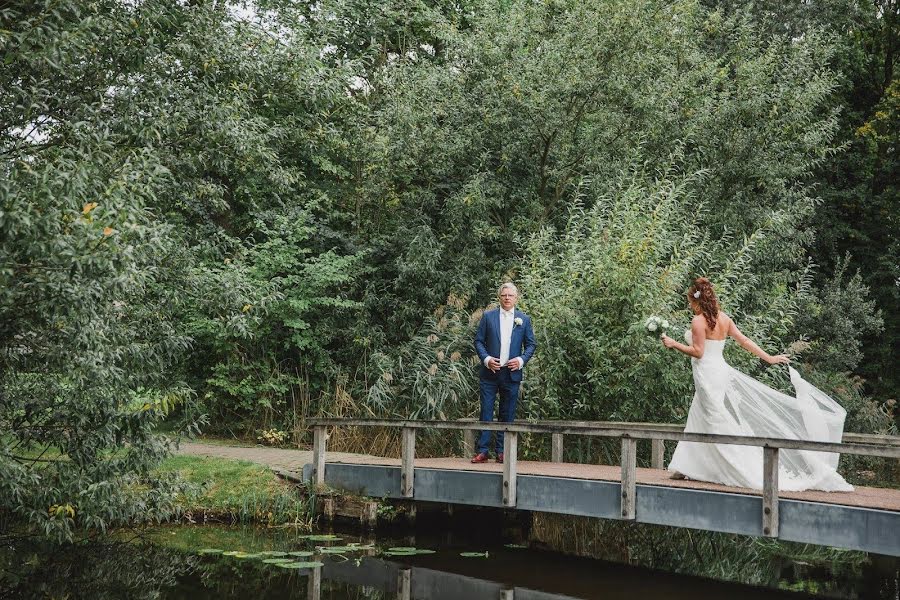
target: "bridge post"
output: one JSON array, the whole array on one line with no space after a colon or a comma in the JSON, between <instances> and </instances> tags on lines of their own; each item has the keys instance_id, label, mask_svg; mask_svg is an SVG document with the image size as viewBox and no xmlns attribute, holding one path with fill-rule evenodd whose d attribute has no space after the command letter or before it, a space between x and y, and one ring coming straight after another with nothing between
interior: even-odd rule
<instances>
[{"instance_id":1,"label":"bridge post","mask_svg":"<svg viewBox=\"0 0 900 600\"><path fill-rule=\"evenodd\" d=\"M623 437L621 447L621 510L622 518L628 520L635 520L636 473L636 440L628 437Z\"/></svg>"},{"instance_id":2,"label":"bridge post","mask_svg":"<svg viewBox=\"0 0 900 600\"><path fill-rule=\"evenodd\" d=\"M779 512L778 508L779 498L778 482L779 468L779 447L763 447L764 456L763 473L762 524L764 536L777 538L779 534Z\"/></svg>"},{"instance_id":3,"label":"bridge post","mask_svg":"<svg viewBox=\"0 0 900 600\"><path fill-rule=\"evenodd\" d=\"M464 429L463 432L463 449L465 457L472 457L475 453L476 431L472 429Z\"/></svg>"},{"instance_id":4,"label":"bridge post","mask_svg":"<svg viewBox=\"0 0 900 600\"><path fill-rule=\"evenodd\" d=\"M664 469L664 459L665 447L664 440L658 439L653 439L651 442L651 467L655 469Z\"/></svg>"},{"instance_id":5,"label":"bridge post","mask_svg":"<svg viewBox=\"0 0 900 600\"><path fill-rule=\"evenodd\" d=\"M516 507L516 487L517 465L517 432L506 432L504 435L504 452L503 475L503 505L509 507Z\"/></svg>"},{"instance_id":6,"label":"bridge post","mask_svg":"<svg viewBox=\"0 0 900 600\"><path fill-rule=\"evenodd\" d=\"M563 434L559 433L553 433L551 436L551 462L558 463L563 462Z\"/></svg>"},{"instance_id":7,"label":"bridge post","mask_svg":"<svg viewBox=\"0 0 900 600\"><path fill-rule=\"evenodd\" d=\"M321 600L321 595L322 567L314 567L309 574L307 584L307 600Z\"/></svg>"},{"instance_id":8,"label":"bridge post","mask_svg":"<svg viewBox=\"0 0 900 600\"><path fill-rule=\"evenodd\" d=\"M325 474L326 432L326 427L318 425L314 427L313 451L312 482L315 486L324 484Z\"/></svg>"},{"instance_id":9,"label":"bridge post","mask_svg":"<svg viewBox=\"0 0 900 600\"><path fill-rule=\"evenodd\" d=\"M414 496L414 469L415 447L415 429L410 427L404 427L401 432L401 494L403 497L410 498Z\"/></svg>"},{"instance_id":10,"label":"bridge post","mask_svg":"<svg viewBox=\"0 0 900 600\"><path fill-rule=\"evenodd\" d=\"M397 582L397 587L396 600L409 600L412 598L411 591L411 576L412 568L403 568L398 571Z\"/></svg>"}]
</instances>

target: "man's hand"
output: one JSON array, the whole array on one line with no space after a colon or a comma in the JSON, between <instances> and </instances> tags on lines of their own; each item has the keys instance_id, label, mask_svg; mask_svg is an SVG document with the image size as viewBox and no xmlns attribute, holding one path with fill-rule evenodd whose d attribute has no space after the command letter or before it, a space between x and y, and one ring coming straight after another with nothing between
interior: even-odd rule
<instances>
[{"instance_id":1,"label":"man's hand","mask_svg":"<svg viewBox=\"0 0 900 600\"><path fill-rule=\"evenodd\" d=\"M499 358L491 357L488 361L487 367L492 371L497 372L501 368L501 364Z\"/></svg>"},{"instance_id":2,"label":"man's hand","mask_svg":"<svg viewBox=\"0 0 900 600\"><path fill-rule=\"evenodd\" d=\"M512 371L516 371L521 369L523 365L523 361L521 357L517 357L509 360L507 364L508 368Z\"/></svg>"}]
</instances>

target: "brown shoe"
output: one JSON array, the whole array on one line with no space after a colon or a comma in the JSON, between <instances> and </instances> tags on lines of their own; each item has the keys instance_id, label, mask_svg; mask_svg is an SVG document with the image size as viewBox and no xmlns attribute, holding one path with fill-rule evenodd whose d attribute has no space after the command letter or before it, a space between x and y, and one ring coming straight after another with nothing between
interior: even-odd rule
<instances>
[{"instance_id":1,"label":"brown shoe","mask_svg":"<svg viewBox=\"0 0 900 600\"><path fill-rule=\"evenodd\" d=\"M496 462L502 464L504 461L504 452L503 454L502 452L498 454L497 457Z\"/></svg>"},{"instance_id":2,"label":"brown shoe","mask_svg":"<svg viewBox=\"0 0 900 600\"><path fill-rule=\"evenodd\" d=\"M487 453L478 453L471 459L471 463L484 463L488 461L488 457Z\"/></svg>"}]
</instances>

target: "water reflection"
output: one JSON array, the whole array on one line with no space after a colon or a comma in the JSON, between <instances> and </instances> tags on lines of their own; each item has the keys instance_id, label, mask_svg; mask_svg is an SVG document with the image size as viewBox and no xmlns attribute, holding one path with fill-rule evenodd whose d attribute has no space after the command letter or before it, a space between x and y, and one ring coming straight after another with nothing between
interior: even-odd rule
<instances>
[{"instance_id":1,"label":"water reflection","mask_svg":"<svg viewBox=\"0 0 900 600\"><path fill-rule=\"evenodd\" d=\"M480 566L443 557L424 557L415 559L438 563L440 569L406 564L374 558L363 558L357 565L353 562L328 563L311 575L307 598L313 600L336 597L323 595L329 584L341 584L345 587L370 588L383 592L383 597L401 600L557 600L590 599L631 600L635 598L698 599L727 597L731 600L774 598L802 598L808 596L681 576L668 576L631 567L598 565L593 569L585 569L583 565L559 565L556 560L537 568L530 560L521 565L510 556L503 558L495 556L489 561L482 561Z\"/></svg>"},{"instance_id":2,"label":"water reflection","mask_svg":"<svg viewBox=\"0 0 900 600\"><path fill-rule=\"evenodd\" d=\"M197 557L154 546L141 546L125 543L90 543L61 548L42 544L21 542L16 544L0 548L0 598L90 598L98 600L124 599L155 600L168 590L177 588L181 579L196 569L200 562Z\"/></svg>"},{"instance_id":3,"label":"water reflection","mask_svg":"<svg viewBox=\"0 0 900 600\"><path fill-rule=\"evenodd\" d=\"M756 600L786 598L812 598L805 594L724 582L503 545L450 544L445 536L378 540L347 536L341 541L327 542L300 539L297 532L246 528L176 527L157 530L138 543L89 543L60 551L34 544L21 544L0 549L0 597L18 598L209 600L226 598L335 600L380 599L427 600L552 600L591 599L632 600L636 598ZM263 562L260 552L275 554L316 552L315 558L299 557L294 560L318 560L325 564L319 568L294 570ZM897 598L897 581L880 578L845 595L860 598ZM416 545L437 550L432 554L388 558L383 551L392 546ZM320 547L354 543L374 545L370 549L331 555L320 553ZM215 548L247 552L248 556L198 555L200 548ZM460 555L462 550L488 550L489 558L468 558ZM819 591L835 597L834 588L823 586Z\"/></svg>"}]
</instances>

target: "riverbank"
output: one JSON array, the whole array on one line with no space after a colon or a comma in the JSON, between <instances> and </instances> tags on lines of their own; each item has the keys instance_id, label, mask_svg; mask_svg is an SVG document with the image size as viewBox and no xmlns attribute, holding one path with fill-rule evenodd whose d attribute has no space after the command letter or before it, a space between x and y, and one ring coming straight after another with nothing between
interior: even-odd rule
<instances>
[{"instance_id":1,"label":"riverbank","mask_svg":"<svg viewBox=\"0 0 900 600\"><path fill-rule=\"evenodd\" d=\"M162 476L175 474L188 484L177 500L180 520L189 523L255 523L267 525L277 525L291 523L307 528L311 527L314 510L312 497L294 484L289 483L276 476L268 466L251 461L228 458L181 454L166 459L158 468L156 473Z\"/></svg>"}]
</instances>

